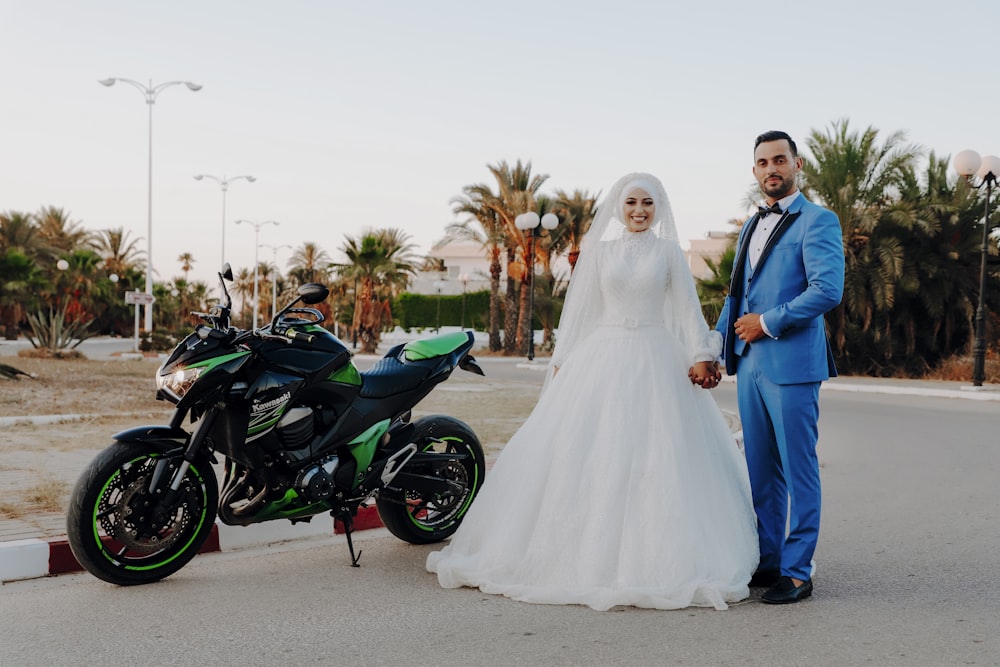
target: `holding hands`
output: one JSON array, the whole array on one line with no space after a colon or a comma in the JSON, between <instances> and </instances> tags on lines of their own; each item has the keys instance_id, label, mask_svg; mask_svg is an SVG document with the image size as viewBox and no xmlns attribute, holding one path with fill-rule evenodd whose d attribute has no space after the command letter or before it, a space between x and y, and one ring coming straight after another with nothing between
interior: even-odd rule
<instances>
[{"instance_id":1,"label":"holding hands","mask_svg":"<svg viewBox=\"0 0 1000 667\"><path fill-rule=\"evenodd\" d=\"M695 363L689 370L688 376L692 383L706 389L717 387L721 379L721 373L717 362L700 361Z\"/></svg>"}]
</instances>

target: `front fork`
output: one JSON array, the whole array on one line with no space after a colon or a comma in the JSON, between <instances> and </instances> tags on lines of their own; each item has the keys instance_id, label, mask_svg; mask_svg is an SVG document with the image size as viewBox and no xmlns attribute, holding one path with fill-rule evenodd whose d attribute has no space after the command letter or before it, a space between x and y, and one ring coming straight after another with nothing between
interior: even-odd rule
<instances>
[{"instance_id":1,"label":"front fork","mask_svg":"<svg viewBox=\"0 0 1000 667\"><path fill-rule=\"evenodd\" d=\"M171 461L162 457L158 462L150 482L149 492L155 496L161 496L157 502L153 514L157 522L161 524L166 520L175 508L180 496L180 487L191 465L197 457L219 413L224 406L222 403L217 403L207 410L200 420L185 449L181 463L173 473L168 485L165 491L160 485L162 478L167 472Z\"/></svg>"}]
</instances>

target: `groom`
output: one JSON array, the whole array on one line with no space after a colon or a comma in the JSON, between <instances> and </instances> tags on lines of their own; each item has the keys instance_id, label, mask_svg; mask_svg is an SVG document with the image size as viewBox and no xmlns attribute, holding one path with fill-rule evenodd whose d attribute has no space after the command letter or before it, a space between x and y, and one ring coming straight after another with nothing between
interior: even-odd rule
<instances>
[{"instance_id":1,"label":"groom","mask_svg":"<svg viewBox=\"0 0 1000 667\"><path fill-rule=\"evenodd\" d=\"M844 259L841 228L836 214L808 201L797 189L797 177L803 165L794 141L785 132L770 131L756 137L753 172L767 203L742 226L729 293L716 328L724 336L724 357L727 374L737 374L738 407L743 428L744 443L758 524L761 561L750 585L770 587L762 594L762 602L777 604L797 602L812 595L812 562L818 537L821 503L819 469L816 448L818 437L818 396L821 382L836 374L823 316L840 303L843 291Z\"/></svg>"}]
</instances>

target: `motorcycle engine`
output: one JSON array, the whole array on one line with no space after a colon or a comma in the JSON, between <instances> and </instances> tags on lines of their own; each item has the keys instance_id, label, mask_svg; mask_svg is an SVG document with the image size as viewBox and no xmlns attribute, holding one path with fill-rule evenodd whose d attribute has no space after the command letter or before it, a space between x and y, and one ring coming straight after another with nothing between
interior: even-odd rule
<instances>
[{"instance_id":1,"label":"motorcycle engine","mask_svg":"<svg viewBox=\"0 0 1000 667\"><path fill-rule=\"evenodd\" d=\"M312 466L306 468L296 477L295 486L304 497L311 502L317 502L327 499L333 494L335 486L333 476L339 463L338 456L331 456Z\"/></svg>"},{"instance_id":2,"label":"motorcycle engine","mask_svg":"<svg viewBox=\"0 0 1000 667\"><path fill-rule=\"evenodd\" d=\"M276 432L283 447L287 449L298 449L308 444L314 436L314 411L308 407L296 407L287 411L276 426Z\"/></svg>"}]
</instances>

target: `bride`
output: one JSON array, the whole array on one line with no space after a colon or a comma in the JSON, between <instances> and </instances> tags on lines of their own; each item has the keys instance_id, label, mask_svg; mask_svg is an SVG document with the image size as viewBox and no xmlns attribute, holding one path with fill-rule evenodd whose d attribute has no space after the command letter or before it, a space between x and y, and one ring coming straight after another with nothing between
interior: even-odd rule
<instances>
[{"instance_id":1,"label":"bride","mask_svg":"<svg viewBox=\"0 0 1000 667\"><path fill-rule=\"evenodd\" d=\"M749 596L748 583L758 561L758 540L746 465L726 421L706 388L716 385L719 375L714 361L721 351L721 336L706 326L662 183L650 174L632 173L619 180L609 192L586 237L568 291L548 374L537 406L502 451L458 532L443 550L428 554L427 567L445 588L468 586L530 603L586 605L602 612L618 605L665 609L704 606L719 609Z\"/></svg>"}]
</instances>

